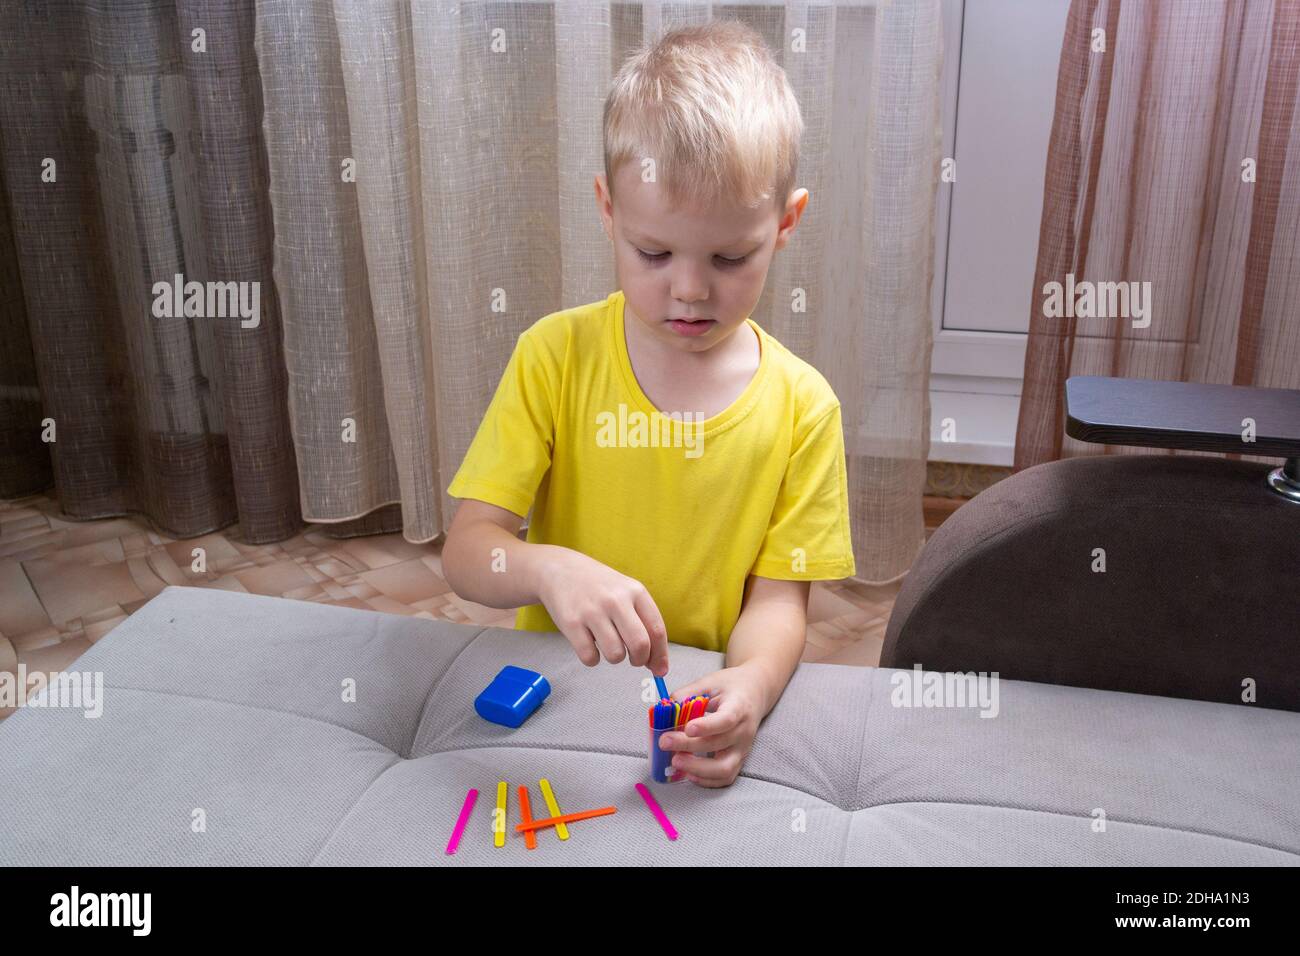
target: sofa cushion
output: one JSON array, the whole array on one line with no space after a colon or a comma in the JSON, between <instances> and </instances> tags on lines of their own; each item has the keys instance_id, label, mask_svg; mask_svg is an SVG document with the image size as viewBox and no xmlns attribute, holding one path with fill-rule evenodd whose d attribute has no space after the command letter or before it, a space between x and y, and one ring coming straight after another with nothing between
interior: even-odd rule
<instances>
[{"instance_id":1,"label":"sofa cushion","mask_svg":"<svg viewBox=\"0 0 1300 956\"><path fill-rule=\"evenodd\" d=\"M0 780L5 780L6 824L0 832L0 865L463 865L720 863L725 864L1300 864L1300 713L1001 680L996 717L972 709L894 707L894 678L914 675L885 669L803 664L761 729L742 775L730 788L710 789L685 783L652 788L682 837L669 843L632 787L647 777L644 670L625 665L585 668L559 635L479 627L202 588L169 587L106 636L71 667L104 674L103 715L90 719L77 709L25 707L0 725ZM546 830L530 852L513 832L504 848L493 848L489 822L498 779L510 783L510 826L517 822L515 787L527 783L537 816L540 777L549 777L564 812L615 804L616 815L573 824L566 842ZM484 721L473 712L473 698L505 663L540 671L553 684L550 698L516 731ZM669 688L720 668L720 654L673 645ZM479 802L455 857L443 852L466 790L479 789ZM196 807L206 814L206 833L191 829ZM355 680L356 702L345 702L342 681ZM1104 833L1093 827L1098 808L1106 814Z\"/></svg>"}]
</instances>

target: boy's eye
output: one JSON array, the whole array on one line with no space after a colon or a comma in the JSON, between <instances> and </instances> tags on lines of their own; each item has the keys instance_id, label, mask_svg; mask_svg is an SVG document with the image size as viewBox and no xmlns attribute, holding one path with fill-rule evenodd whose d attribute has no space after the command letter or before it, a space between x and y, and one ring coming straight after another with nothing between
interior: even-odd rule
<instances>
[{"instance_id":1,"label":"boy's eye","mask_svg":"<svg viewBox=\"0 0 1300 956\"><path fill-rule=\"evenodd\" d=\"M637 249L638 254L642 260L651 263L660 261L666 258L670 254L665 252L661 253L648 253L638 248ZM733 259L720 256L716 257L720 264L728 267L737 266L747 261L748 255Z\"/></svg>"}]
</instances>

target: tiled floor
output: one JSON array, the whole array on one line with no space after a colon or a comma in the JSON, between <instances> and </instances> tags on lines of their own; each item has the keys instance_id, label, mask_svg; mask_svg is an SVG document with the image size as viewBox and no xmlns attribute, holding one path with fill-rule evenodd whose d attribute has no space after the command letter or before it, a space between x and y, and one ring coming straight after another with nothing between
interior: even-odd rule
<instances>
[{"instance_id":1,"label":"tiled floor","mask_svg":"<svg viewBox=\"0 0 1300 956\"><path fill-rule=\"evenodd\" d=\"M167 585L206 586L427 618L512 627L515 612L483 606L456 596L441 577L440 542L415 546L396 533L340 540L326 537L316 525L287 541L257 547L240 541L238 526L194 539L176 540L153 532L144 518L136 516L81 522L61 518L57 501L45 494L0 503L0 671L16 672L20 661L31 671L50 673L68 667L76 658ZM813 584L810 601L809 627L803 660L859 665L877 665L898 584L877 587L850 581ZM926 498L927 534L965 499ZM193 571L192 548L204 548L207 568ZM13 712L0 707L0 720Z\"/></svg>"}]
</instances>

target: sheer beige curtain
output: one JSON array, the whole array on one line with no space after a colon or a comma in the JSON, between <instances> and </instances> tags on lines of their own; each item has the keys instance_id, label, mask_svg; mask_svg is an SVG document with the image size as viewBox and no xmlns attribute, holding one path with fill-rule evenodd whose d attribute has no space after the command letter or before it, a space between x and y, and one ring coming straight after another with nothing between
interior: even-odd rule
<instances>
[{"instance_id":1,"label":"sheer beige curtain","mask_svg":"<svg viewBox=\"0 0 1300 956\"><path fill-rule=\"evenodd\" d=\"M1296 106L1300 73L1300 4L1292 2L1201 0L1075 0L1069 11L1058 79L1056 111L1049 147L1042 221L1015 459L1016 469L1079 454L1158 452L1081 443L1064 435L1063 384L1070 375L1096 375L1300 389L1300 114ZM1051 281L1065 283L1068 274L1087 282L1150 282L1150 321L1112 318L1049 318L1043 315L1041 290ZM1097 30L1104 31L1105 53L1092 49Z\"/></svg>"},{"instance_id":2,"label":"sheer beige curtain","mask_svg":"<svg viewBox=\"0 0 1300 956\"><path fill-rule=\"evenodd\" d=\"M740 17L763 33L791 77L807 126L798 180L812 195L794 242L778 256L754 320L825 373L843 403L856 560L861 578L882 582L904 573L923 541L921 502L928 445L929 298L940 134L938 90L941 54L939 0L763 4L574 2L452 3L388 0L266 0L257 4L257 37L275 238L275 274L283 315L290 408L306 519L329 522L383 513L412 541L431 540L449 523L453 502L443 493L471 440L519 332L544 314L606 297L614 287L613 262L596 213L591 180L602 168L600 114L607 85L625 55L673 25L716 17Z\"/></svg>"}]
</instances>

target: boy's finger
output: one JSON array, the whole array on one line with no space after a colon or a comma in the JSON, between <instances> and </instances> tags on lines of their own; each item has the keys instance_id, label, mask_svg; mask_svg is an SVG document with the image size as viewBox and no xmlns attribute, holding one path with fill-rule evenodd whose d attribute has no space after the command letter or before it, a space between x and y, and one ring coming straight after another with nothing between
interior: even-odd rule
<instances>
[{"instance_id":1,"label":"boy's finger","mask_svg":"<svg viewBox=\"0 0 1300 956\"><path fill-rule=\"evenodd\" d=\"M655 676L665 676L668 671L668 643L666 626L660 613L649 593L645 591L634 603L634 608L646 629L650 646L649 658L646 665Z\"/></svg>"},{"instance_id":2,"label":"boy's finger","mask_svg":"<svg viewBox=\"0 0 1300 956\"><path fill-rule=\"evenodd\" d=\"M628 661L633 666L644 667L651 654L651 643L644 624L633 608L624 605L619 607L616 613L616 622L621 641L627 649Z\"/></svg>"},{"instance_id":3,"label":"boy's finger","mask_svg":"<svg viewBox=\"0 0 1300 956\"><path fill-rule=\"evenodd\" d=\"M740 717L733 716L729 708L715 713L691 720L683 728L665 736L670 738L674 748L694 752L707 752L734 744L737 730L740 724Z\"/></svg>"},{"instance_id":4,"label":"boy's finger","mask_svg":"<svg viewBox=\"0 0 1300 956\"><path fill-rule=\"evenodd\" d=\"M729 708L724 708L715 712L711 712L688 722L681 732L688 740L705 739L713 738L720 734L730 734L740 723L740 717L733 714Z\"/></svg>"},{"instance_id":5,"label":"boy's finger","mask_svg":"<svg viewBox=\"0 0 1300 956\"><path fill-rule=\"evenodd\" d=\"M702 716L689 721L683 731L689 737L706 737L729 732L735 728L740 722L739 716L733 716L730 710L723 709L715 712L709 712Z\"/></svg>"},{"instance_id":6,"label":"boy's finger","mask_svg":"<svg viewBox=\"0 0 1300 956\"><path fill-rule=\"evenodd\" d=\"M706 695L710 697L710 702L709 706L711 711L716 709L716 704L721 691L706 679L671 690L670 698L679 702L691 696Z\"/></svg>"},{"instance_id":7,"label":"boy's finger","mask_svg":"<svg viewBox=\"0 0 1300 956\"><path fill-rule=\"evenodd\" d=\"M712 758L693 755L683 755L674 759L674 768L688 774L698 782L707 785L724 785L731 782L735 776L736 749L728 748L717 752Z\"/></svg>"},{"instance_id":8,"label":"boy's finger","mask_svg":"<svg viewBox=\"0 0 1300 956\"><path fill-rule=\"evenodd\" d=\"M569 641L581 663L588 667L596 666L601 661L601 655L596 643L589 630L585 626L577 625L581 635L577 636L567 631L561 631Z\"/></svg>"},{"instance_id":9,"label":"boy's finger","mask_svg":"<svg viewBox=\"0 0 1300 956\"><path fill-rule=\"evenodd\" d=\"M605 659L611 663L617 663L623 660L626 653L626 649L623 642L612 621L606 618L593 621L589 626L594 634L596 643Z\"/></svg>"},{"instance_id":10,"label":"boy's finger","mask_svg":"<svg viewBox=\"0 0 1300 956\"><path fill-rule=\"evenodd\" d=\"M671 735L674 739L669 741L673 752L687 755L694 754L698 755L718 752L732 746L737 742L735 733L726 732L721 734L702 737L689 737L679 733Z\"/></svg>"}]
</instances>

